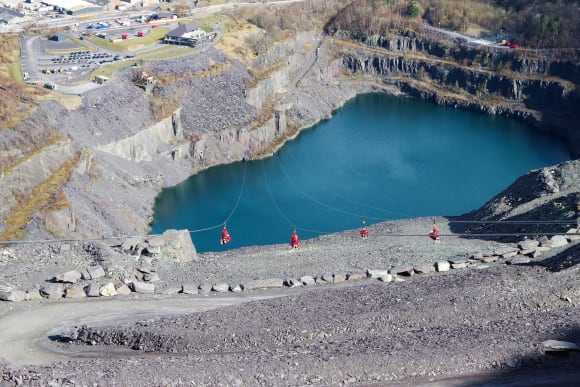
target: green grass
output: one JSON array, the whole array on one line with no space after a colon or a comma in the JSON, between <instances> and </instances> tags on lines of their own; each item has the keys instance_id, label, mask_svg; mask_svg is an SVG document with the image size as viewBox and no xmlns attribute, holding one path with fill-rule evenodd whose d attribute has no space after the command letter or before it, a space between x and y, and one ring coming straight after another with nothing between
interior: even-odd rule
<instances>
[{"instance_id":1,"label":"green grass","mask_svg":"<svg viewBox=\"0 0 580 387\"><path fill-rule=\"evenodd\" d=\"M215 23L222 24L226 24L232 21L232 19L225 15L218 14L214 14L202 18L196 21L200 27L202 29L207 32L213 32Z\"/></svg>"},{"instance_id":2,"label":"green grass","mask_svg":"<svg viewBox=\"0 0 580 387\"><path fill-rule=\"evenodd\" d=\"M111 42L110 40L101 38L94 36L89 36L85 38L98 46L105 49L116 51L128 51L138 47L146 47L158 43L167 33L169 29L160 27L159 28L151 29L151 32L143 37L124 40L116 42Z\"/></svg>"},{"instance_id":3,"label":"green grass","mask_svg":"<svg viewBox=\"0 0 580 387\"><path fill-rule=\"evenodd\" d=\"M140 65L142 61L138 60L129 60L127 61L122 61L105 65L102 65L92 73L92 77L101 76L105 76L109 78L112 78L116 72L124 68Z\"/></svg>"},{"instance_id":4,"label":"green grass","mask_svg":"<svg viewBox=\"0 0 580 387\"><path fill-rule=\"evenodd\" d=\"M188 55L194 53L194 48L186 46L167 45L138 55L137 54L137 58L147 60L152 60L152 61L176 58Z\"/></svg>"},{"instance_id":5,"label":"green grass","mask_svg":"<svg viewBox=\"0 0 580 387\"><path fill-rule=\"evenodd\" d=\"M20 64L19 66L20 61L16 61L18 62L12 64L8 66L8 73L10 77L14 80L18 82L22 82L24 81L20 69Z\"/></svg>"}]
</instances>

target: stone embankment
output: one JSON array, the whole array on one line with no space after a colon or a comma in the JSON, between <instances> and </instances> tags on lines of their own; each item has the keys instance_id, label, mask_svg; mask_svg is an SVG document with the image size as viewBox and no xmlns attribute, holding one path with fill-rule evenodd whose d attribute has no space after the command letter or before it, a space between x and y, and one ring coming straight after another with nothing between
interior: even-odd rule
<instances>
[{"instance_id":1,"label":"stone embankment","mask_svg":"<svg viewBox=\"0 0 580 387\"><path fill-rule=\"evenodd\" d=\"M93 265L80 270L73 270L57 274L45 285L33 290L6 289L0 292L0 300L15 302L45 298L51 300L71 298L126 296L132 293L141 294L200 294L251 291L262 289L291 288L306 286L332 284L367 279L376 279L383 282L399 282L410 276L468 268L483 269L494 263L513 265L529 263L554 249L563 248L580 241L580 231L574 228L562 235L555 235L550 238L542 236L535 240L523 240L516 244L498 248L492 251L473 254L468 258L453 258L434 262L430 264L403 265L386 268L367 269L358 272L338 273L331 272L319 274L301 276L297 278L269 278L249 280L239 283L230 283L217 280L213 282L179 284L161 280L156 265L167 259L184 263L197 259L195 249L187 232L170 230L162 235L143 239L137 238L128 239L119 247L137 261L135 266L118 273L106 272L102 265ZM11 254L10 250L2 250L4 256Z\"/></svg>"}]
</instances>

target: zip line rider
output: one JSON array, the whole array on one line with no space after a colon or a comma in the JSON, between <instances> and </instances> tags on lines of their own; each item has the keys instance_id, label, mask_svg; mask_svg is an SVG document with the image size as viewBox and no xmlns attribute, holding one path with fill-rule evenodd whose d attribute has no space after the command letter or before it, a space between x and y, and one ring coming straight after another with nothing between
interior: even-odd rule
<instances>
[{"instance_id":1,"label":"zip line rider","mask_svg":"<svg viewBox=\"0 0 580 387\"><path fill-rule=\"evenodd\" d=\"M366 228L366 219L363 215L362 222L362 228L359 232L360 236L364 239L368 238L369 234L369 232Z\"/></svg>"},{"instance_id":2,"label":"zip line rider","mask_svg":"<svg viewBox=\"0 0 580 387\"><path fill-rule=\"evenodd\" d=\"M438 241L440 240L439 229L436 223L435 219L433 219L433 228L429 235L430 238L436 241Z\"/></svg>"},{"instance_id":3,"label":"zip line rider","mask_svg":"<svg viewBox=\"0 0 580 387\"><path fill-rule=\"evenodd\" d=\"M220 244L224 245L225 244L229 243L231 240L232 239L226 227L226 225L224 222L224 227L222 231L221 236Z\"/></svg>"},{"instance_id":4,"label":"zip line rider","mask_svg":"<svg viewBox=\"0 0 580 387\"><path fill-rule=\"evenodd\" d=\"M290 246L293 248L298 248L298 247L300 244L299 238L297 233L296 231L296 227L294 226L291 236Z\"/></svg>"}]
</instances>

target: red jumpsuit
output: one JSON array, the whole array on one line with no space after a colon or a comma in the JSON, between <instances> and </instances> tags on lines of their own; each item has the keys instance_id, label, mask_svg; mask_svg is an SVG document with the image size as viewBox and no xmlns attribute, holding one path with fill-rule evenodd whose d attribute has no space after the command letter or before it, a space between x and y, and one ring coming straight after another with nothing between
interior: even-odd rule
<instances>
[{"instance_id":1,"label":"red jumpsuit","mask_svg":"<svg viewBox=\"0 0 580 387\"><path fill-rule=\"evenodd\" d=\"M224 228L222 231L221 241L220 242L222 245L225 244L229 243L231 240L232 239L227 230L227 229Z\"/></svg>"},{"instance_id":2,"label":"red jumpsuit","mask_svg":"<svg viewBox=\"0 0 580 387\"><path fill-rule=\"evenodd\" d=\"M439 233L439 229L437 225L435 223L433 226L433 230L429 233L429 237L430 237L434 240L439 240L440 238Z\"/></svg>"},{"instance_id":3,"label":"red jumpsuit","mask_svg":"<svg viewBox=\"0 0 580 387\"><path fill-rule=\"evenodd\" d=\"M366 228L362 227L364 228L359 231L361 232L359 232L362 238L367 238L369 234L369 232Z\"/></svg>"},{"instance_id":4,"label":"red jumpsuit","mask_svg":"<svg viewBox=\"0 0 580 387\"><path fill-rule=\"evenodd\" d=\"M297 248L300 244L299 238L297 233L295 232L294 231L291 235L291 239L290 244L292 248Z\"/></svg>"}]
</instances>

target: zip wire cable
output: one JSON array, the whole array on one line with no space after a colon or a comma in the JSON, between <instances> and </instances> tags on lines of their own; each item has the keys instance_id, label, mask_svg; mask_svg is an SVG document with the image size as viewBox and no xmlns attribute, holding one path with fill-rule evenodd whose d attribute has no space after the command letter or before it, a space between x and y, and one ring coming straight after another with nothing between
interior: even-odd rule
<instances>
[{"instance_id":1,"label":"zip wire cable","mask_svg":"<svg viewBox=\"0 0 580 387\"><path fill-rule=\"evenodd\" d=\"M285 221L292 227L294 224L288 217L280 208L274 198L269 185L267 176L265 171L264 164L263 160L261 160L261 165L263 173L267 191L274 206Z\"/></svg>"},{"instance_id":2,"label":"zip wire cable","mask_svg":"<svg viewBox=\"0 0 580 387\"><path fill-rule=\"evenodd\" d=\"M247 167L246 164L247 164L245 160L243 161L244 167L243 178L239 194L235 204L232 210L228 216L224 221L222 225L226 224L231 218L234 214L237 209L239 204L241 200L244 189L246 178L246 171Z\"/></svg>"}]
</instances>

